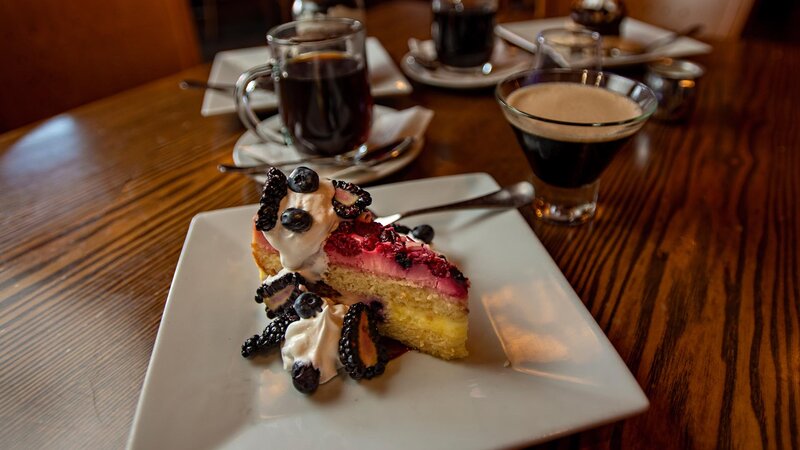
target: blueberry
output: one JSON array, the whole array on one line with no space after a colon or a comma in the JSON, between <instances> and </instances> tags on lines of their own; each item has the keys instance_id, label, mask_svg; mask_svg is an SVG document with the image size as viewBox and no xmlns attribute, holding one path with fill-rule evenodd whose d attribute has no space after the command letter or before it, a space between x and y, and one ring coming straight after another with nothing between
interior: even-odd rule
<instances>
[{"instance_id":1,"label":"blueberry","mask_svg":"<svg viewBox=\"0 0 800 450\"><path fill-rule=\"evenodd\" d=\"M281 224L290 231L299 232L305 232L311 227L313 220L310 214L304 210L296 208L288 208L281 214Z\"/></svg>"},{"instance_id":2,"label":"blueberry","mask_svg":"<svg viewBox=\"0 0 800 450\"><path fill-rule=\"evenodd\" d=\"M319 186L319 177L317 173L307 167L301 166L291 172L288 178L288 187L293 191L299 193L311 193L316 191Z\"/></svg>"},{"instance_id":3,"label":"blueberry","mask_svg":"<svg viewBox=\"0 0 800 450\"><path fill-rule=\"evenodd\" d=\"M393 227L395 232L406 235L410 233L411 229L409 227L399 224L394 224Z\"/></svg>"},{"instance_id":4,"label":"blueberry","mask_svg":"<svg viewBox=\"0 0 800 450\"><path fill-rule=\"evenodd\" d=\"M309 292L305 292L297 297L294 303L294 308L297 314L302 318L306 319L316 317L316 313L322 311L323 299L316 294Z\"/></svg>"},{"instance_id":5,"label":"blueberry","mask_svg":"<svg viewBox=\"0 0 800 450\"><path fill-rule=\"evenodd\" d=\"M314 367L310 362L295 361L292 368L292 379L294 387L299 391L306 394L311 394L319 387L320 371Z\"/></svg>"},{"instance_id":6,"label":"blueberry","mask_svg":"<svg viewBox=\"0 0 800 450\"><path fill-rule=\"evenodd\" d=\"M412 236L417 239L422 241L427 244L431 243L434 237L434 232L433 228L429 225L424 224L416 227L411 231Z\"/></svg>"}]
</instances>

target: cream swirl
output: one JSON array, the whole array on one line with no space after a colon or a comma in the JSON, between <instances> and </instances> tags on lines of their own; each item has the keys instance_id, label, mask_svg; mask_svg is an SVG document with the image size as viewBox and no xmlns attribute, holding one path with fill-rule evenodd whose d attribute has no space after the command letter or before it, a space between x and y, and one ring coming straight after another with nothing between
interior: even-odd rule
<instances>
[{"instance_id":1,"label":"cream swirl","mask_svg":"<svg viewBox=\"0 0 800 450\"><path fill-rule=\"evenodd\" d=\"M288 190L287 194L281 201L279 209L279 215L288 208L296 208L304 210L312 216L312 225L308 230L301 232L294 232L282 226L278 217L278 224L270 230L262 232L269 244L279 252L282 266L289 271L298 272L307 279L313 281L319 280L327 268L327 259L322 247L326 239L338 226L341 220L332 207L332 200L335 193L335 188L330 180L320 180L318 190L312 194L306 194L298 193Z\"/></svg>"},{"instance_id":2,"label":"cream swirl","mask_svg":"<svg viewBox=\"0 0 800 450\"><path fill-rule=\"evenodd\" d=\"M307 362L320 371L320 384L325 383L337 375L338 369L342 367L339 356L338 348L344 315L347 311L347 306L333 303L326 300L321 312L311 318L298 320L290 324L286 331L281 353L285 370L291 371L295 361Z\"/></svg>"}]
</instances>

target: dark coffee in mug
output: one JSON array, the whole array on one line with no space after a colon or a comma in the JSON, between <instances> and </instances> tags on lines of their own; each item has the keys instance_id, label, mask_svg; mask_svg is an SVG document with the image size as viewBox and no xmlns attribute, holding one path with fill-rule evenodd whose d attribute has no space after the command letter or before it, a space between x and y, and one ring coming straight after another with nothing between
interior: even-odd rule
<instances>
[{"instance_id":1,"label":"dark coffee in mug","mask_svg":"<svg viewBox=\"0 0 800 450\"><path fill-rule=\"evenodd\" d=\"M434 9L433 14L432 35L437 53L437 59L442 63L449 66L461 68L466 68L479 66L489 61L493 50L494 40L495 9L489 6L465 7L458 9L454 6L442 4Z\"/></svg>"},{"instance_id":2,"label":"dark coffee in mug","mask_svg":"<svg viewBox=\"0 0 800 450\"><path fill-rule=\"evenodd\" d=\"M298 149L307 154L328 156L344 153L356 148L367 140L371 124L373 99L370 92L366 63L344 53L328 51L303 54L288 60L278 74L277 90L282 121Z\"/></svg>"}]
</instances>

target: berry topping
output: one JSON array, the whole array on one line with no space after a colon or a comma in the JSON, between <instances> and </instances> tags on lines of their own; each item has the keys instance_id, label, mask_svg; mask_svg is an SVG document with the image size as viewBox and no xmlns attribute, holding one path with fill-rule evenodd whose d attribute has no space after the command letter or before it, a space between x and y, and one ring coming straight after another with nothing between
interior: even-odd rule
<instances>
[{"instance_id":1,"label":"berry topping","mask_svg":"<svg viewBox=\"0 0 800 450\"><path fill-rule=\"evenodd\" d=\"M278 347L285 337L286 330L292 322L299 320L299 318L292 309L287 311L279 315L266 326L261 335L255 335L247 339L242 346L241 353L243 357L247 358L257 353L266 351Z\"/></svg>"},{"instance_id":2,"label":"berry topping","mask_svg":"<svg viewBox=\"0 0 800 450\"><path fill-rule=\"evenodd\" d=\"M292 368L292 379L294 387L301 393L308 394L315 392L319 385L320 373L319 369L314 368L310 362L295 361Z\"/></svg>"},{"instance_id":3,"label":"berry topping","mask_svg":"<svg viewBox=\"0 0 800 450\"><path fill-rule=\"evenodd\" d=\"M326 242L325 247L327 249L331 249L344 256L353 256L358 255L361 251L358 241L350 235L335 233L330 236Z\"/></svg>"},{"instance_id":4,"label":"berry topping","mask_svg":"<svg viewBox=\"0 0 800 450\"><path fill-rule=\"evenodd\" d=\"M434 237L434 232L433 228L429 225L424 224L416 227L411 231L411 235L416 239L420 240L426 244L430 244Z\"/></svg>"},{"instance_id":5,"label":"berry topping","mask_svg":"<svg viewBox=\"0 0 800 450\"><path fill-rule=\"evenodd\" d=\"M398 236L397 235L394 231L394 230L390 228L386 228L381 231L379 235L379 240L382 242L394 242L396 241Z\"/></svg>"},{"instance_id":6,"label":"berry topping","mask_svg":"<svg viewBox=\"0 0 800 450\"><path fill-rule=\"evenodd\" d=\"M288 178L288 187L293 191L299 193L311 193L316 191L319 186L319 177L317 173L307 167L301 166L292 171Z\"/></svg>"},{"instance_id":7,"label":"berry topping","mask_svg":"<svg viewBox=\"0 0 800 450\"><path fill-rule=\"evenodd\" d=\"M279 278L264 283L256 290L255 301L260 304L266 300L267 311L267 315L270 319L285 309L290 309L294 301L301 292L299 289L299 284L306 284L304 279L299 273L287 273Z\"/></svg>"},{"instance_id":8,"label":"berry topping","mask_svg":"<svg viewBox=\"0 0 800 450\"><path fill-rule=\"evenodd\" d=\"M454 266L450 266L450 274L453 279L457 281L462 283L467 282L467 278L465 277L461 271Z\"/></svg>"},{"instance_id":9,"label":"berry topping","mask_svg":"<svg viewBox=\"0 0 800 450\"><path fill-rule=\"evenodd\" d=\"M377 318L374 309L364 303L357 303L350 306L343 319L342 334L339 344L339 357L345 369L352 378L357 379L365 378L369 379L383 373L388 359L385 349L381 343L377 328Z\"/></svg>"},{"instance_id":10,"label":"berry topping","mask_svg":"<svg viewBox=\"0 0 800 450\"><path fill-rule=\"evenodd\" d=\"M353 222L349 222L353 224L353 232L361 236L376 235L380 233L384 228L383 226L375 222L371 222L355 221Z\"/></svg>"},{"instance_id":11,"label":"berry topping","mask_svg":"<svg viewBox=\"0 0 800 450\"><path fill-rule=\"evenodd\" d=\"M281 224L288 230L299 233L307 231L311 226L313 221L312 217L307 211L297 208L288 208L281 214Z\"/></svg>"},{"instance_id":12,"label":"berry topping","mask_svg":"<svg viewBox=\"0 0 800 450\"><path fill-rule=\"evenodd\" d=\"M346 219L354 219L360 215L371 203L371 198L370 194L354 184L337 180L332 181L335 188L335 193L332 202L333 207L337 215Z\"/></svg>"},{"instance_id":13,"label":"berry topping","mask_svg":"<svg viewBox=\"0 0 800 450\"><path fill-rule=\"evenodd\" d=\"M315 294L310 292L306 292L299 295L294 302L294 309L300 318L307 319L315 317L317 313L322 311L323 302L322 298Z\"/></svg>"},{"instance_id":14,"label":"berry topping","mask_svg":"<svg viewBox=\"0 0 800 450\"><path fill-rule=\"evenodd\" d=\"M403 252L399 252L395 254L395 260L399 265L405 269L409 269L412 265L413 263L411 259L409 258L407 253Z\"/></svg>"},{"instance_id":15,"label":"berry topping","mask_svg":"<svg viewBox=\"0 0 800 450\"><path fill-rule=\"evenodd\" d=\"M444 259L439 257L435 257L427 260L426 264L431 273L435 276L439 278L446 278L450 272L451 265Z\"/></svg>"},{"instance_id":16,"label":"berry topping","mask_svg":"<svg viewBox=\"0 0 800 450\"><path fill-rule=\"evenodd\" d=\"M398 233L408 235L411 231L412 230L408 227L400 224L393 224L394 231Z\"/></svg>"},{"instance_id":17,"label":"berry topping","mask_svg":"<svg viewBox=\"0 0 800 450\"><path fill-rule=\"evenodd\" d=\"M260 207L257 214L256 223L256 229L260 231L269 231L275 226L277 219L278 211L282 198L286 195L287 189L287 183L285 175L278 169L273 167L268 170L260 201Z\"/></svg>"}]
</instances>

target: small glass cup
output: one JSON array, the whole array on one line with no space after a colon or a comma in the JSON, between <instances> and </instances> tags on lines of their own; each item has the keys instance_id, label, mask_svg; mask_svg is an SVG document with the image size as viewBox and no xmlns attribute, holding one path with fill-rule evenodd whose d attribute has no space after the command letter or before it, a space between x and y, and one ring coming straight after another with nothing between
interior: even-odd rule
<instances>
[{"instance_id":1,"label":"small glass cup","mask_svg":"<svg viewBox=\"0 0 800 450\"><path fill-rule=\"evenodd\" d=\"M659 120L671 122L678 122L686 119L693 109L695 100L698 80L702 77L705 71L701 65L685 60L675 60L668 57L649 64L645 78L645 82L655 93L659 102L659 106L653 117Z\"/></svg>"},{"instance_id":2,"label":"small glass cup","mask_svg":"<svg viewBox=\"0 0 800 450\"><path fill-rule=\"evenodd\" d=\"M272 58L266 64L247 71L238 79L234 96L239 116L244 125L266 143L273 138L259 127L259 119L251 108L249 96L254 86L253 81L265 76L272 76L285 136L301 153L314 156L331 156L353 151L364 151L371 125L373 101L370 91L365 46L365 29L361 22L347 18L324 17L291 22L272 28L267 35Z\"/></svg>"},{"instance_id":3,"label":"small glass cup","mask_svg":"<svg viewBox=\"0 0 800 450\"><path fill-rule=\"evenodd\" d=\"M580 224L592 219L596 210L600 176L618 151L643 125L656 109L657 101L653 92L644 84L613 74L589 70L550 69L525 71L509 76L496 87L496 97L506 118L512 127L533 171L536 193L533 207L537 216L551 222L566 224Z\"/></svg>"},{"instance_id":4,"label":"small glass cup","mask_svg":"<svg viewBox=\"0 0 800 450\"><path fill-rule=\"evenodd\" d=\"M569 68L577 69L586 68L597 70L602 70L602 37L598 32L582 29L553 28L541 31L536 37L537 47L536 57L533 69Z\"/></svg>"},{"instance_id":5,"label":"small glass cup","mask_svg":"<svg viewBox=\"0 0 800 450\"><path fill-rule=\"evenodd\" d=\"M490 61L494 46L494 33L495 17L498 5L497 0L432 0L433 19L431 27L431 33L437 54L437 60L447 68L459 71L473 71Z\"/></svg>"}]
</instances>

